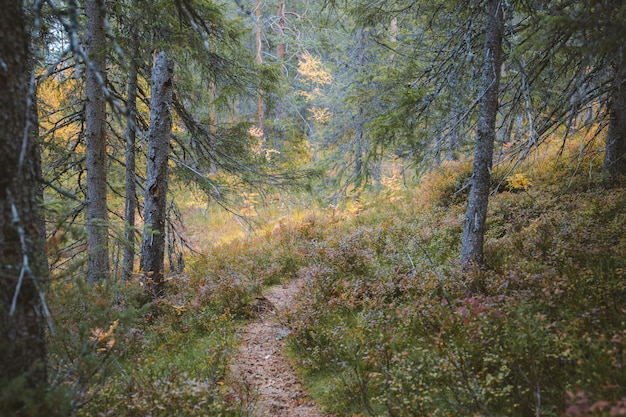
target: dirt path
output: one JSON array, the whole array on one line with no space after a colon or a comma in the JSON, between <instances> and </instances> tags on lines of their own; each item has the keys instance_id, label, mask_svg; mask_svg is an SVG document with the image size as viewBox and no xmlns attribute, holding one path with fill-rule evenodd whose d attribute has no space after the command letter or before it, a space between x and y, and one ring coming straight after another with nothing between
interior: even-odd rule
<instances>
[{"instance_id":1,"label":"dirt path","mask_svg":"<svg viewBox=\"0 0 626 417\"><path fill-rule=\"evenodd\" d=\"M320 412L303 391L294 369L290 364L284 352L284 339L289 330L280 324L280 316L284 309L292 303L294 297L302 287L301 280L294 280L284 285L271 288L263 298L257 299L256 309L259 317L242 331L242 344L230 367L230 384L236 391L244 406L252 417L320 417L329 415Z\"/></svg>"}]
</instances>

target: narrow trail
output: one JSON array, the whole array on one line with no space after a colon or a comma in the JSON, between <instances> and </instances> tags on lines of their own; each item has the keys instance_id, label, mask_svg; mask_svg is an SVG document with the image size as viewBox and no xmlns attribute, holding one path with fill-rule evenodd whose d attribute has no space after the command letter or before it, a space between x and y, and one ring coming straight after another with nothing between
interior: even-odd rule
<instances>
[{"instance_id":1,"label":"narrow trail","mask_svg":"<svg viewBox=\"0 0 626 417\"><path fill-rule=\"evenodd\" d=\"M288 329L279 323L281 314L293 301L303 284L301 280L293 280L286 284L271 288L263 298L258 299L255 309L258 313L258 318L242 330L242 343L229 368L229 383L237 392L250 416L258 417L330 417L330 415L322 413L303 390L295 371L285 354L284 338L288 333Z\"/></svg>"}]
</instances>

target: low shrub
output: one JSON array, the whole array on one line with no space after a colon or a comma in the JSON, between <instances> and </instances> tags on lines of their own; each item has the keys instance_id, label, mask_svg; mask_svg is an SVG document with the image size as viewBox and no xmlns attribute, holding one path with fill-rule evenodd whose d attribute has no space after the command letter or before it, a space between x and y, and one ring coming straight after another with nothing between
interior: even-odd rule
<instances>
[{"instance_id":1,"label":"low shrub","mask_svg":"<svg viewBox=\"0 0 626 417\"><path fill-rule=\"evenodd\" d=\"M382 216L373 202L356 217L329 232L328 238L310 247L309 262L298 273L308 284L287 319L292 331L288 345L312 392L327 409L339 415L438 416L516 415L531 416L626 415L621 409L626 392L626 342L624 261L626 257L626 190L619 188L604 189L600 181L592 183L586 178L556 185L548 175L525 183L524 189L503 190L492 196L486 244L487 269L461 274L457 261L464 206L454 199L463 174L444 171L442 178L434 174L415 195L423 202L411 205L397 200L391 216Z\"/></svg>"}]
</instances>

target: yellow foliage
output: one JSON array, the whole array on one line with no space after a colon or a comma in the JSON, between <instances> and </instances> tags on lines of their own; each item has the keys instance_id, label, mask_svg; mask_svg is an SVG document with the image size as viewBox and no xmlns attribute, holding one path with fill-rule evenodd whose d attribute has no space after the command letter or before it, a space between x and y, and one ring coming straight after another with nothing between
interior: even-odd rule
<instances>
[{"instance_id":1,"label":"yellow foliage","mask_svg":"<svg viewBox=\"0 0 626 417\"><path fill-rule=\"evenodd\" d=\"M103 328L95 328L91 329L91 333L90 340L98 345L102 346L96 350L99 351L106 351L112 348L117 340L112 336L119 324L119 320L116 320L110 325L108 330L104 330Z\"/></svg>"},{"instance_id":2,"label":"yellow foliage","mask_svg":"<svg viewBox=\"0 0 626 417\"><path fill-rule=\"evenodd\" d=\"M252 126L248 131L248 132L251 136L256 138L260 140L262 139L264 135L262 129L258 128L260 127Z\"/></svg>"},{"instance_id":3,"label":"yellow foliage","mask_svg":"<svg viewBox=\"0 0 626 417\"><path fill-rule=\"evenodd\" d=\"M186 310L187 309L186 306L182 305L172 305L172 306L176 312L177 315L179 316L183 314Z\"/></svg>"},{"instance_id":4,"label":"yellow foliage","mask_svg":"<svg viewBox=\"0 0 626 417\"><path fill-rule=\"evenodd\" d=\"M56 76L45 77L42 82L38 85L37 94L40 103L38 107L39 113L39 123L42 130L47 131L57 129L55 136L61 141L66 141L70 138L77 136L80 132L80 123L66 123L65 118L72 109L70 102L71 98L77 95L78 82L73 76L73 70L66 70ZM82 147L76 150L82 152Z\"/></svg>"},{"instance_id":5,"label":"yellow foliage","mask_svg":"<svg viewBox=\"0 0 626 417\"><path fill-rule=\"evenodd\" d=\"M307 102L311 102L324 97L324 95L322 91L319 87L315 87L310 91L299 91L298 94L304 97L306 101Z\"/></svg>"},{"instance_id":6,"label":"yellow foliage","mask_svg":"<svg viewBox=\"0 0 626 417\"><path fill-rule=\"evenodd\" d=\"M333 77L328 70L324 68L320 59L312 56L306 51L299 60L298 72L304 79L306 81L310 83L324 85L329 84L333 81Z\"/></svg>"},{"instance_id":7,"label":"yellow foliage","mask_svg":"<svg viewBox=\"0 0 626 417\"><path fill-rule=\"evenodd\" d=\"M333 78L329 70L326 69L319 58L314 57L306 51L299 60L298 73L303 77L303 81L311 86L310 91L299 91L298 94L304 97L307 103L312 103L325 97L320 87L332 83ZM322 124L327 123L333 115L329 108L321 106L315 106L307 110L311 113L310 119Z\"/></svg>"},{"instance_id":8,"label":"yellow foliage","mask_svg":"<svg viewBox=\"0 0 626 417\"><path fill-rule=\"evenodd\" d=\"M330 109L323 107L314 107L307 110L311 113L311 119L319 123L324 124L328 122L331 119L332 115Z\"/></svg>"},{"instance_id":9,"label":"yellow foliage","mask_svg":"<svg viewBox=\"0 0 626 417\"><path fill-rule=\"evenodd\" d=\"M270 156L273 154L280 154L280 151L272 148L267 147L267 142L263 132L259 127L253 126L247 131L251 136L257 139L257 143L252 146L252 150L255 154L264 156L266 160L270 161Z\"/></svg>"},{"instance_id":10,"label":"yellow foliage","mask_svg":"<svg viewBox=\"0 0 626 417\"><path fill-rule=\"evenodd\" d=\"M315 89L311 92L303 91L299 91L298 94L304 97L305 97L305 101L309 102L316 98L315 95L316 91L319 91L319 89Z\"/></svg>"},{"instance_id":11,"label":"yellow foliage","mask_svg":"<svg viewBox=\"0 0 626 417\"><path fill-rule=\"evenodd\" d=\"M382 185L388 190L389 194L389 202L394 202L399 200L402 198L399 194L403 187L403 178L400 165L397 163L398 157L394 155L391 160L392 169L389 174L384 176L381 180Z\"/></svg>"},{"instance_id":12,"label":"yellow foliage","mask_svg":"<svg viewBox=\"0 0 626 417\"><path fill-rule=\"evenodd\" d=\"M255 206L259 202L254 198L259 195L256 193L244 193L244 197L243 206L240 210L240 215L247 217L253 217L258 216Z\"/></svg>"},{"instance_id":13,"label":"yellow foliage","mask_svg":"<svg viewBox=\"0 0 626 417\"><path fill-rule=\"evenodd\" d=\"M531 179L523 174L519 173L508 176L506 180L511 190L527 190L532 183Z\"/></svg>"},{"instance_id":14,"label":"yellow foliage","mask_svg":"<svg viewBox=\"0 0 626 417\"><path fill-rule=\"evenodd\" d=\"M358 200L357 200L348 204L345 210L345 213L348 218L359 214L363 212L364 208L364 205Z\"/></svg>"}]
</instances>

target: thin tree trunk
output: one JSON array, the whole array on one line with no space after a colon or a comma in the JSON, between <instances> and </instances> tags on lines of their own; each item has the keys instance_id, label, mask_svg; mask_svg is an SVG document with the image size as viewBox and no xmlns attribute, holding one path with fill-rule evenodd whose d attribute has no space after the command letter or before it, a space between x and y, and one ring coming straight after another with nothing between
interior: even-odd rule
<instances>
[{"instance_id":1,"label":"thin tree trunk","mask_svg":"<svg viewBox=\"0 0 626 417\"><path fill-rule=\"evenodd\" d=\"M171 112L173 87L173 61L167 58L166 52L162 51L155 58L152 75L152 82L150 114L150 127L148 139L148 153L144 207L144 220L145 224L143 237L141 257L141 269L146 277L148 288L155 297L162 296L164 281L164 260L165 240L166 204L168 185L168 160L172 122Z\"/></svg>"},{"instance_id":2,"label":"thin tree trunk","mask_svg":"<svg viewBox=\"0 0 626 417\"><path fill-rule=\"evenodd\" d=\"M0 181L0 302L0 391L16 377L25 377L29 385L43 387L46 382L45 364L46 352L43 306L39 293L40 272L37 260L41 255L41 248L36 244L38 240L36 191L38 183L36 161L37 143L33 140L29 125L34 123L29 107L29 77L32 66L29 60L29 33L26 27L22 2L3 2L3 9L0 15L0 50L2 54L2 69L0 73ZM20 398L13 398L14 402L4 402L16 408L1 410L8 415L20 415L23 404Z\"/></svg>"},{"instance_id":3,"label":"thin tree trunk","mask_svg":"<svg viewBox=\"0 0 626 417\"><path fill-rule=\"evenodd\" d=\"M29 139L33 144L33 154L32 158L35 176L37 183L35 195L37 203L36 223L37 227L37 257L36 261L42 277L47 277L49 273L49 264L47 256L46 239L46 220L43 208L45 202L44 191L45 189L43 179L41 151L39 133L39 125L36 82L35 81L35 46L31 43L30 47L29 66L29 94L32 99L30 104L29 125ZM32 34L32 27L28 29Z\"/></svg>"},{"instance_id":4,"label":"thin tree trunk","mask_svg":"<svg viewBox=\"0 0 626 417\"><path fill-rule=\"evenodd\" d=\"M256 0L255 16L257 21L256 24L256 60L258 65L261 65L263 63L262 54L262 23L261 4L261 0ZM257 110L257 126L260 131L264 133L264 102L263 98L261 94L258 95Z\"/></svg>"},{"instance_id":5,"label":"thin tree trunk","mask_svg":"<svg viewBox=\"0 0 626 417\"><path fill-rule=\"evenodd\" d=\"M169 272L172 273L175 271L174 253L175 243L175 238L173 228L173 226L171 222L171 218L166 218L167 224L166 230L167 228L167 238L166 243L167 249L167 253L169 268Z\"/></svg>"},{"instance_id":6,"label":"thin tree trunk","mask_svg":"<svg viewBox=\"0 0 626 417\"><path fill-rule=\"evenodd\" d=\"M393 65L396 60L396 55L395 50L397 43L397 39L399 31L398 26L398 17L393 17L390 23L389 34L389 40L391 44L392 51L389 58L390 64Z\"/></svg>"},{"instance_id":7,"label":"thin tree trunk","mask_svg":"<svg viewBox=\"0 0 626 417\"><path fill-rule=\"evenodd\" d=\"M36 100L33 100L33 106L35 110L33 117L34 124L31 139L35 144L35 149L33 155L34 160L35 174L37 179L36 198L38 203L37 218L38 244L41 248L37 262L40 266L42 276L48 276L49 272L49 264L47 256L47 252L46 243L47 239L46 232L46 218L42 207L45 202L43 177L42 168L41 151L38 134L38 120Z\"/></svg>"},{"instance_id":8,"label":"thin tree trunk","mask_svg":"<svg viewBox=\"0 0 626 417\"><path fill-rule=\"evenodd\" d=\"M364 120L364 114L363 103L359 103L359 107L355 119L354 160L354 186L356 191L360 188L366 175L366 168L364 165L364 160L367 146L366 144ZM366 43L367 33L364 28L360 28L358 37L357 54L357 78L361 79L366 59Z\"/></svg>"},{"instance_id":9,"label":"thin tree trunk","mask_svg":"<svg viewBox=\"0 0 626 417\"><path fill-rule=\"evenodd\" d=\"M104 4L102 0L87 0L84 7L87 20L85 31L85 45L89 60L85 74L85 91L86 95L85 106L86 142L87 194L87 248L88 254L87 279L90 283L109 278L108 228L106 140L106 101L103 91L106 81L104 13Z\"/></svg>"},{"instance_id":10,"label":"thin tree trunk","mask_svg":"<svg viewBox=\"0 0 626 417\"><path fill-rule=\"evenodd\" d=\"M608 176L613 177L620 175L626 175L626 58L621 58L615 66L615 72L611 92L611 98L609 104L609 122L604 163L604 171Z\"/></svg>"},{"instance_id":11,"label":"thin tree trunk","mask_svg":"<svg viewBox=\"0 0 626 417\"><path fill-rule=\"evenodd\" d=\"M481 265L483 261L483 245L490 187L493 154L498 103L500 71L502 60L503 13L501 0L488 0L485 28L484 59L482 69L482 96L479 103L478 128L470 193L465 218L464 230L462 238L461 260L463 269L467 270L473 264Z\"/></svg>"},{"instance_id":12,"label":"thin tree trunk","mask_svg":"<svg viewBox=\"0 0 626 417\"><path fill-rule=\"evenodd\" d=\"M277 38L278 40L276 48L276 54L278 62L282 65L283 60L286 52L286 46L284 40L285 9L285 1L278 1L278 7L277 14L278 22L276 32Z\"/></svg>"},{"instance_id":13,"label":"thin tree trunk","mask_svg":"<svg viewBox=\"0 0 626 417\"><path fill-rule=\"evenodd\" d=\"M364 155L364 137L363 114L363 110L359 109L355 122L355 151L354 174L354 184L355 190L360 189L365 175L363 163Z\"/></svg>"},{"instance_id":14,"label":"thin tree trunk","mask_svg":"<svg viewBox=\"0 0 626 417\"><path fill-rule=\"evenodd\" d=\"M286 51L286 45L284 39L285 11L285 1L278 1L277 18L278 20L276 32L277 39L276 52L276 58L282 75L283 73L284 58ZM276 104L274 130L274 148L279 150L282 146L284 141L284 120L285 116L283 99L281 95L278 99Z\"/></svg>"},{"instance_id":15,"label":"thin tree trunk","mask_svg":"<svg viewBox=\"0 0 626 417\"><path fill-rule=\"evenodd\" d=\"M135 171L136 163L136 156L135 151L137 122L136 117L137 107L136 103L137 95L137 73L139 48L137 40L136 24L132 31L133 45L127 92L127 125L125 131L126 146L125 175L126 179L125 194L125 240L122 270L122 280L130 280L133 272L135 259L135 214L137 210Z\"/></svg>"},{"instance_id":16,"label":"thin tree trunk","mask_svg":"<svg viewBox=\"0 0 626 417\"><path fill-rule=\"evenodd\" d=\"M216 148L217 126L217 112L216 108L215 101L217 97L217 87L214 81L210 81L210 92L209 115L209 131L210 135L209 140L209 151L212 159L210 159L209 174L213 176L217 175L218 171L218 166L215 160ZM220 197L214 194L214 198L218 198Z\"/></svg>"},{"instance_id":17,"label":"thin tree trunk","mask_svg":"<svg viewBox=\"0 0 626 417\"><path fill-rule=\"evenodd\" d=\"M453 104L452 113L452 118L450 124L455 127L451 131L447 132L447 139L445 159L451 161L456 159L456 152L461 140L460 141L459 128L458 124L463 110L459 107L458 102L455 101L455 104Z\"/></svg>"}]
</instances>

